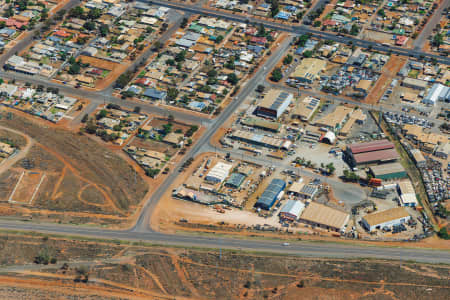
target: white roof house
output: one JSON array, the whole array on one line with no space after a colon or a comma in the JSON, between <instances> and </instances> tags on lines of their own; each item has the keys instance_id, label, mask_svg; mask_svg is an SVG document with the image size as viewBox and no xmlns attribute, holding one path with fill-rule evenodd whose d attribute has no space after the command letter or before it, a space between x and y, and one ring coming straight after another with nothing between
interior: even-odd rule
<instances>
[{"instance_id":1,"label":"white roof house","mask_svg":"<svg viewBox=\"0 0 450 300\"><path fill-rule=\"evenodd\" d=\"M228 176L232 168L232 164L226 164L222 162L219 162L210 170L205 178L206 181L217 182L215 183L223 182Z\"/></svg>"}]
</instances>

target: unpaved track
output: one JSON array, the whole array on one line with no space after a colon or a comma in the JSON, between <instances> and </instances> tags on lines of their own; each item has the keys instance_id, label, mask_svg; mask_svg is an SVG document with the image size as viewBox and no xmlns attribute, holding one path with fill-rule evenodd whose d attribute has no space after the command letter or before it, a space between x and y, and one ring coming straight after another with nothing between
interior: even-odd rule
<instances>
[{"instance_id":1,"label":"unpaved track","mask_svg":"<svg viewBox=\"0 0 450 300\"><path fill-rule=\"evenodd\" d=\"M13 166L20 160L26 157L26 156L31 148L35 143L35 142L32 138L25 134L19 131L2 126L0 126L0 129L6 130L21 136L25 138L27 142L26 146L23 148L19 150L19 153L10 157L0 164L0 174L1 174L6 171Z\"/></svg>"}]
</instances>

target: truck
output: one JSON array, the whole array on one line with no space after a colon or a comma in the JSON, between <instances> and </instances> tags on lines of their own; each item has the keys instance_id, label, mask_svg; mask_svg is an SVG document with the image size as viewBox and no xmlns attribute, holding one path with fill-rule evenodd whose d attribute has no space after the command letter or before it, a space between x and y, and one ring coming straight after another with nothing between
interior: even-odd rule
<instances>
[{"instance_id":1,"label":"truck","mask_svg":"<svg viewBox=\"0 0 450 300\"><path fill-rule=\"evenodd\" d=\"M378 178L371 178L369 181L369 186L376 187L377 187L381 186L382 182L382 180Z\"/></svg>"}]
</instances>

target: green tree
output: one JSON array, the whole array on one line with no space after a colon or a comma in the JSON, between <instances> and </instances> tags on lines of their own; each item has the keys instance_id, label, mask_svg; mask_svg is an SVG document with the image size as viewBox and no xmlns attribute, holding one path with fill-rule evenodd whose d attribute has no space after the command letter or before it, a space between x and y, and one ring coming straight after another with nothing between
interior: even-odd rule
<instances>
[{"instance_id":1,"label":"green tree","mask_svg":"<svg viewBox=\"0 0 450 300\"><path fill-rule=\"evenodd\" d=\"M169 101L173 101L176 100L177 97L179 93L178 89L174 88L173 89L172 87L167 90L167 98Z\"/></svg>"},{"instance_id":2,"label":"green tree","mask_svg":"<svg viewBox=\"0 0 450 300\"><path fill-rule=\"evenodd\" d=\"M235 73L232 73L228 75L226 80L230 83L230 84L235 85L238 83L239 79Z\"/></svg>"},{"instance_id":3,"label":"green tree","mask_svg":"<svg viewBox=\"0 0 450 300\"><path fill-rule=\"evenodd\" d=\"M283 64L287 65L291 64L293 60L293 56L290 54L288 54L283 60Z\"/></svg>"},{"instance_id":4,"label":"green tree","mask_svg":"<svg viewBox=\"0 0 450 300\"><path fill-rule=\"evenodd\" d=\"M69 11L69 12L68 16L72 18L82 18L84 13L84 9L82 7L78 6L73 8Z\"/></svg>"},{"instance_id":5,"label":"green tree","mask_svg":"<svg viewBox=\"0 0 450 300\"><path fill-rule=\"evenodd\" d=\"M359 31L359 27L355 24L353 24L350 31L350 34L355 36L358 35Z\"/></svg>"},{"instance_id":6,"label":"green tree","mask_svg":"<svg viewBox=\"0 0 450 300\"><path fill-rule=\"evenodd\" d=\"M81 69L80 64L77 62L73 63L75 64L70 65L68 72L68 73L72 75L79 74Z\"/></svg>"},{"instance_id":7,"label":"green tree","mask_svg":"<svg viewBox=\"0 0 450 300\"><path fill-rule=\"evenodd\" d=\"M188 19L187 18L183 18L180 25L181 28L185 28L188 24Z\"/></svg>"},{"instance_id":8,"label":"green tree","mask_svg":"<svg viewBox=\"0 0 450 300\"><path fill-rule=\"evenodd\" d=\"M276 68L272 71L271 75L271 79L272 81L279 82L283 77L282 72L280 68Z\"/></svg>"},{"instance_id":9,"label":"green tree","mask_svg":"<svg viewBox=\"0 0 450 300\"><path fill-rule=\"evenodd\" d=\"M439 33L435 34L437 35L434 35L432 42L433 46L438 47L439 47L443 44L444 40L444 38L443 34Z\"/></svg>"},{"instance_id":10,"label":"green tree","mask_svg":"<svg viewBox=\"0 0 450 300\"><path fill-rule=\"evenodd\" d=\"M107 36L107 35L109 32L109 26L105 24L101 24L99 28L100 35L103 37Z\"/></svg>"}]
</instances>

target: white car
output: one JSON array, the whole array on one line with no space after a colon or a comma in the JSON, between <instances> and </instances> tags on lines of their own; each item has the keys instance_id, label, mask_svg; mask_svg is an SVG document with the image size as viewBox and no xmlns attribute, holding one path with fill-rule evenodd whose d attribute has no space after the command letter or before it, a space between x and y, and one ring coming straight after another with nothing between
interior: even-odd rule
<instances>
[{"instance_id":1,"label":"white car","mask_svg":"<svg viewBox=\"0 0 450 300\"><path fill-rule=\"evenodd\" d=\"M281 245L286 246L290 246L290 243L286 242L285 242Z\"/></svg>"}]
</instances>

